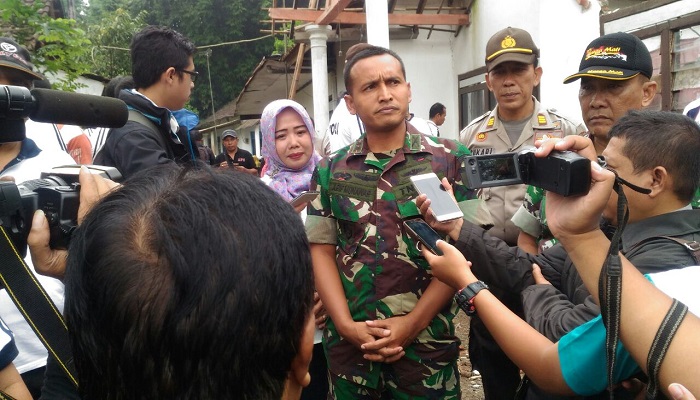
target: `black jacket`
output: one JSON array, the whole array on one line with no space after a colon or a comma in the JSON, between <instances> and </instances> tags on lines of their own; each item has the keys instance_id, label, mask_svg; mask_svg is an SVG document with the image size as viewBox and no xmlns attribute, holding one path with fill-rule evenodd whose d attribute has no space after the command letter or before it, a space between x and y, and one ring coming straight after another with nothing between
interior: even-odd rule
<instances>
[{"instance_id":1,"label":"black jacket","mask_svg":"<svg viewBox=\"0 0 700 400\"><path fill-rule=\"evenodd\" d=\"M600 310L590 297L565 249L559 244L538 255L531 255L515 247L509 247L502 240L492 237L484 230L465 221L458 241L455 245L473 264L472 269L477 277L503 292L517 293L522 292L525 316L528 323L550 339L556 341L567 332L600 314ZM629 224L622 235L622 253L643 273L657 272L697 264L686 248L670 240L659 238L638 245L642 240L658 236L671 236L689 240L700 240L700 210L684 210L666 214ZM531 270L531 263L537 263L541 268L544 276L552 285L534 285Z\"/></svg>"},{"instance_id":2,"label":"black jacket","mask_svg":"<svg viewBox=\"0 0 700 400\"><path fill-rule=\"evenodd\" d=\"M188 143L187 141L174 138L170 130L170 113L167 109L155 106L152 102L144 97L124 89L118 97L125 102L129 108L138 111L151 121L158 129L159 136L155 136L152 129L137 122L129 120L123 127L111 129L103 147L96 155L93 164L116 167L125 179L139 171L158 164L178 162L186 162L192 159L189 151L183 143ZM185 131L181 126L180 131ZM179 136L184 132L178 132Z\"/></svg>"}]
</instances>

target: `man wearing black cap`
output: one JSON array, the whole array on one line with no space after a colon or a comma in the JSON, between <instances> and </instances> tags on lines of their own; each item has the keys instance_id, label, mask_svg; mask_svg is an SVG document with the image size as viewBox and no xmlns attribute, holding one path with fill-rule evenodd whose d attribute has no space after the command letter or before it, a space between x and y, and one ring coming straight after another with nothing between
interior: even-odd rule
<instances>
[{"instance_id":1,"label":"man wearing black cap","mask_svg":"<svg viewBox=\"0 0 700 400\"><path fill-rule=\"evenodd\" d=\"M16 140L22 137L17 131L12 131L12 122L18 123L19 129L26 121L3 120L0 136L0 179L12 179L17 183L40 178L41 173L57 166L75 164L73 160L66 152L58 150L42 149L31 139L26 137L22 140ZM0 315L14 334L19 353L14 362L33 396L38 399L41 388L48 354L46 349L10 298L5 289L0 291ZM35 71L28 51L12 39L0 37L0 85L21 86L32 90L33 81L43 79L42 75ZM58 280L41 275L35 275L58 308L63 310L64 290L63 284ZM25 259L30 268L34 271L30 256ZM12 142L6 140L13 135Z\"/></svg>"},{"instance_id":2,"label":"man wearing black cap","mask_svg":"<svg viewBox=\"0 0 700 400\"><path fill-rule=\"evenodd\" d=\"M238 137L236 132L232 129L227 129L222 134L222 140L225 150L215 158L213 165L218 166L221 168L229 168L234 169L254 175L258 173L252 154L246 150L242 149L238 147Z\"/></svg>"},{"instance_id":3,"label":"man wearing black cap","mask_svg":"<svg viewBox=\"0 0 700 400\"><path fill-rule=\"evenodd\" d=\"M578 72L567 77L563 82L568 84L580 79L579 101L583 118L598 155L602 154L608 143L608 133L612 126L630 110L638 110L649 106L653 100L657 90L657 83L651 79L653 71L651 55L642 41L632 34L619 32L601 36L593 40L587 47L582 56ZM556 242L546 225L546 218L540 210L544 210L544 190L533 187L528 187L526 198L511 220L521 230L518 240L518 245L525 250L534 253L550 247Z\"/></svg>"},{"instance_id":4,"label":"man wearing black cap","mask_svg":"<svg viewBox=\"0 0 700 400\"><path fill-rule=\"evenodd\" d=\"M509 27L494 34L487 43L485 60L487 71L485 79L489 89L495 96L498 103L495 109L477 118L460 132L460 139L475 155L515 152L534 147L535 141L547 137L561 137L584 132L584 128L542 106L532 94L542 75L542 69L538 64L539 51L529 33L521 29ZM478 318L472 318L469 347L472 361L481 373L486 399L499 399L512 398L520 379L517 367L502 353ZM520 231L509 221L524 200L526 185L513 185L505 187L483 188L481 195L493 217L494 227L489 230L490 234L504 240L510 245L515 245ZM506 302L518 310L520 302L518 296L511 296Z\"/></svg>"}]
</instances>

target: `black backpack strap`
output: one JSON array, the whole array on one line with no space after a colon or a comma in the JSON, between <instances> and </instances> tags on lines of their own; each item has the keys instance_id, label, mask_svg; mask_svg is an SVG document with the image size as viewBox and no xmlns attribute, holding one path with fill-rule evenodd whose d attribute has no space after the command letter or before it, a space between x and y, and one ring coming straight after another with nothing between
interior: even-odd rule
<instances>
[{"instance_id":1,"label":"black backpack strap","mask_svg":"<svg viewBox=\"0 0 700 400\"><path fill-rule=\"evenodd\" d=\"M644 239L638 242L631 247L630 251L639 247L651 241L658 239L665 239L670 240L677 243L687 249L695 261L697 265L700 265L700 242L694 240L692 241L687 240L680 238L669 236L655 236Z\"/></svg>"},{"instance_id":2,"label":"black backpack strap","mask_svg":"<svg viewBox=\"0 0 700 400\"><path fill-rule=\"evenodd\" d=\"M673 303L657 331L649 352L647 362L647 374L649 378L646 397L648 400L652 400L659 397L659 371L667 351L681 323L688 311L688 307L674 298Z\"/></svg>"},{"instance_id":3,"label":"black backpack strap","mask_svg":"<svg viewBox=\"0 0 700 400\"><path fill-rule=\"evenodd\" d=\"M4 227L0 227L0 270L0 279L10 297L29 325L47 349L50 356L54 358L73 384L77 387L78 382L68 335L68 330L61 314L31 270L25 263L21 255L15 248Z\"/></svg>"}]
</instances>

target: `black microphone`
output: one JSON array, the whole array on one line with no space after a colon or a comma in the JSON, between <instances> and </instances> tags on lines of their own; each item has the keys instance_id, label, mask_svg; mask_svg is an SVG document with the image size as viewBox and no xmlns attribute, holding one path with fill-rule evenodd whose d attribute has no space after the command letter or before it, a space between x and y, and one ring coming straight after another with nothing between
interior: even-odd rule
<instances>
[{"instance_id":1,"label":"black microphone","mask_svg":"<svg viewBox=\"0 0 700 400\"><path fill-rule=\"evenodd\" d=\"M128 118L128 111L125 103L118 99L107 97L44 89L34 89L30 91L24 87L0 85L0 120L20 120L28 117L37 122L59 123L89 127L108 127L112 128L124 126Z\"/></svg>"},{"instance_id":2,"label":"black microphone","mask_svg":"<svg viewBox=\"0 0 700 400\"><path fill-rule=\"evenodd\" d=\"M121 127L128 121L128 110L126 104L121 100L109 97L82 94L46 89L32 89L31 93L34 103L34 108L29 115L32 120L39 122L61 123L86 127L107 127L114 128Z\"/></svg>"}]
</instances>

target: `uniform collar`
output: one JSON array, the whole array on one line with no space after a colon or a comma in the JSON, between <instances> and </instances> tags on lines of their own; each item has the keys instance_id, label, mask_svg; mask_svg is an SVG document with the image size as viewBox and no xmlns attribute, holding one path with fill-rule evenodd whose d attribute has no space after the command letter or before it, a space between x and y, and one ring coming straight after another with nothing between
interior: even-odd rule
<instances>
[{"instance_id":1,"label":"uniform collar","mask_svg":"<svg viewBox=\"0 0 700 400\"><path fill-rule=\"evenodd\" d=\"M410 123L406 123L406 133L403 148L402 147L403 153L413 153L426 152L432 154L432 149L435 145L435 143L430 143L427 138L423 135L414 127ZM351 156L367 155L369 152L369 148L367 143L366 134L349 146L348 154Z\"/></svg>"},{"instance_id":2,"label":"uniform collar","mask_svg":"<svg viewBox=\"0 0 700 400\"><path fill-rule=\"evenodd\" d=\"M534 104L534 111L529 123L533 129L557 129L559 124L554 122L548 112L542 111L540 102L533 96L532 97ZM489 113L484 131L496 130L499 129L502 123L498 117L498 111L499 105L497 104L495 108Z\"/></svg>"}]
</instances>

